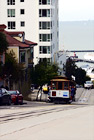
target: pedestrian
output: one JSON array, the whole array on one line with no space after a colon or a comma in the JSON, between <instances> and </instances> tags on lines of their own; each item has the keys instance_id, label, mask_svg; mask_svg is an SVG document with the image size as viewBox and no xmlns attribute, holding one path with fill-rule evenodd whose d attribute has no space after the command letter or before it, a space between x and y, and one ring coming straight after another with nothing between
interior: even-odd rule
<instances>
[{"instance_id":1,"label":"pedestrian","mask_svg":"<svg viewBox=\"0 0 94 140\"><path fill-rule=\"evenodd\" d=\"M41 102L42 94L42 86L39 86L37 94L37 97L36 99L37 101L39 97Z\"/></svg>"},{"instance_id":2,"label":"pedestrian","mask_svg":"<svg viewBox=\"0 0 94 140\"><path fill-rule=\"evenodd\" d=\"M73 85L71 88L71 97L72 101L75 101L75 89Z\"/></svg>"}]
</instances>

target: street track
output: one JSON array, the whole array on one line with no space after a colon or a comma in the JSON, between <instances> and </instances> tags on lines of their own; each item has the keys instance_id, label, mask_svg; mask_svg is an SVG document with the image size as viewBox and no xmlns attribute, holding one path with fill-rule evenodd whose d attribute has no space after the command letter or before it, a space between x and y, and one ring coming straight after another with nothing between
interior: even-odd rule
<instances>
[{"instance_id":1,"label":"street track","mask_svg":"<svg viewBox=\"0 0 94 140\"><path fill-rule=\"evenodd\" d=\"M53 134L57 134L53 132L58 132L58 135L62 133L63 131L63 137L65 133L66 135L66 127L68 130L68 134L70 131L70 135L76 130L74 126L74 125L78 127L77 131L76 132L78 138L82 133L82 131L87 128L87 131L87 132L89 132L84 135L89 134L93 135L93 125L92 126L91 125L93 121L94 97L94 89L90 90L83 89L81 95L79 99L77 95L77 100L76 102L72 102L72 104L57 104L42 102L27 102L27 104L14 106L15 105L9 106L0 106L0 138L3 140L18 140L16 139L24 140L29 139L27 140L35 139L37 140L38 139L40 140L44 139L44 137L40 135L42 131L43 136L45 133L45 137L50 136L48 135L52 136L50 133L52 130ZM89 135L88 137L87 135L86 138L90 139ZM64 130L60 133L59 132L60 130ZM80 123L82 124L80 128ZM88 125L86 125L87 123L88 121ZM78 133L80 130L80 134ZM55 138L57 135L53 137ZM62 136L61 134L61 138L62 140ZM89 128L90 128L91 126L91 130ZM36 138L37 135L37 139Z\"/></svg>"},{"instance_id":2,"label":"street track","mask_svg":"<svg viewBox=\"0 0 94 140\"><path fill-rule=\"evenodd\" d=\"M27 118L33 117L37 117L45 114L49 114L54 112L58 112L68 110L84 107L89 104L90 105L94 105L94 89L89 89L91 90L85 89L84 89L80 97L77 102L73 102L73 103L69 105L65 104L61 104L45 103L40 102L42 103L35 102L34 104L34 102L32 103L30 102L24 105L20 106L19 105L17 106L0 106L1 111L0 114L0 124L7 123L11 121L17 120L21 120Z\"/></svg>"},{"instance_id":3,"label":"street track","mask_svg":"<svg viewBox=\"0 0 94 140\"><path fill-rule=\"evenodd\" d=\"M36 117L46 114L50 113L63 111L73 109L84 107L87 105L54 105L53 107L49 106L46 108L45 107L42 109L38 109L34 111L28 111L22 112L24 111L16 113L11 113L10 115L10 113L5 115L1 115L0 118L0 124L6 123L10 121L19 120L32 117Z\"/></svg>"},{"instance_id":4,"label":"street track","mask_svg":"<svg viewBox=\"0 0 94 140\"><path fill-rule=\"evenodd\" d=\"M87 90L89 89L84 89L83 92L80 97L78 101L80 103L91 103L90 100L90 95L91 97L94 93L94 89L91 89Z\"/></svg>"}]
</instances>

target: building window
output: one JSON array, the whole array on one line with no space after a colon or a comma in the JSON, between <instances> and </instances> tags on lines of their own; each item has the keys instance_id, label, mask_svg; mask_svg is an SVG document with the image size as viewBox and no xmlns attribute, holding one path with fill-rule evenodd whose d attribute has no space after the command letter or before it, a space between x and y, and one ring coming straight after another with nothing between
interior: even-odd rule
<instances>
[{"instance_id":1,"label":"building window","mask_svg":"<svg viewBox=\"0 0 94 140\"><path fill-rule=\"evenodd\" d=\"M15 9L8 9L7 12L8 17L15 17Z\"/></svg>"},{"instance_id":2,"label":"building window","mask_svg":"<svg viewBox=\"0 0 94 140\"><path fill-rule=\"evenodd\" d=\"M24 0L20 0L20 2L24 2Z\"/></svg>"},{"instance_id":3,"label":"building window","mask_svg":"<svg viewBox=\"0 0 94 140\"><path fill-rule=\"evenodd\" d=\"M40 46L39 49L39 53L42 54L50 54L51 53L51 49L50 48L52 47L48 46Z\"/></svg>"},{"instance_id":4,"label":"building window","mask_svg":"<svg viewBox=\"0 0 94 140\"><path fill-rule=\"evenodd\" d=\"M51 0L39 0L39 5L50 5L51 4Z\"/></svg>"},{"instance_id":5,"label":"building window","mask_svg":"<svg viewBox=\"0 0 94 140\"><path fill-rule=\"evenodd\" d=\"M25 10L24 9L20 9L20 14L25 14Z\"/></svg>"},{"instance_id":6,"label":"building window","mask_svg":"<svg viewBox=\"0 0 94 140\"><path fill-rule=\"evenodd\" d=\"M52 29L52 22L39 22L39 29Z\"/></svg>"},{"instance_id":7,"label":"building window","mask_svg":"<svg viewBox=\"0 0 94 140\"><path fill-rule=\"evenodd\" d=\"M15 5L15 0L7 0L7 5Z\"/></svg>"},{"instance_id":8,"label":"building window","mask_svg":"<svg viewBox=\"0 0 94 140\"><path fill-rule=\"evenodd\" d=\"M21 27L24 27L25 26L25 22L23 20L21 23Z\"/></svg>"},{"instance_id":9,"label":"building window","mask_svg":"<svg viewBox=\"0 0 94 140\"><path fill-rule=\"evenodd\" d=\"M23 51L24 52L20 52L20 61L21 63L25 63L25 52Z\"/></svg>"},{"instance_id":10,"label":"building window","mask_svg":"<svg viewBox=\"0 0 94 140\"><path fill-rule=\"evenodd\" d=\"M52 41L52 34L39 34L39 41L42 42L42 41L45 42L45 41L48 42Z\"/></svg>"},{"instance_id":11,"label":"building window","mask_svg":"<svg viewBox=\"0 0 94 140\"><path fill-rule=\"evenodd\" d=\"M9 21L8 24L8 29L15 29L16 27L16 23L13 21Z\"/></svg>"},{"instance_id":12,"label":"building window","mask_svg":"<svg viewBox=\"0 0 94 140\"><path fill-rule=\"evenodd\" d=\"M62 61L60 61L60 66L62 63Z\"/></svg>"},{"instance_id":13,"label":"building window","mask_svg":"<svg viewBox=\"0 0 94 140\"><path fill-rule=\"evenodd\" d=\"M41 62L45 62L45 61L49 63L51 62L51 58L40 58L39 62L40 61Z\"/></svg>"},{"instance_id":14,"label":"building window","mask_svg":"<svg viewBox=\"0 0 94 140\"><path fill-rule=\"evenodd\" d=\"M50 9L39 9L39 17L50 17Z\"/></svg>"},{"instance_id":15,"label":"building window","mask_svg":"<svg viewBox=\"0 0 94 140\"><path fill-rule=\"evenodd\" d=\"M59 36L59 32L57 32L57 39Z\"/></svg>"},{"instance_id":16,"label":"building window","mask_svg":"<svg viewBox=\"0 0 94 140\"><path fill-rule=\"evenodd\" d=\"M34 57L34 51L32 47L31 48L31 61Z\"/></svg>"}]
</instances>

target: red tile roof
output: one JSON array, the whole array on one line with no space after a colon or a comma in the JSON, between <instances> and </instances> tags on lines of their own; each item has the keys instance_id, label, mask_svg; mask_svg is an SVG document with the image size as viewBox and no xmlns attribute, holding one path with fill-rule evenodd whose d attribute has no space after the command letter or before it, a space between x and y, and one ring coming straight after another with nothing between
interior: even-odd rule
<instances>
[{"instance_id":1,"label":"red tile roof","mask_svg":"<svg viewBox=\"0 0 94 140\"><path fill-rule=\"evenodd\" d=\"M15 36L19 36L17 35L22 34L23 36L24 32L18 31L20 32L9 32L4 30L6 27L6 25L2 24L0 26L0 32L3 32L6 36L6 38L9 44L9 46L15 46L16 47L17 46L24 49L25 48L30 48L30 45L37 45L37 43L32 42L28 40L25 40L25 42L22 42L12 37Z\"/></svg>"},{"instance_id":2,"label":"red tile roof","mask_svg":"<svg viewBox=\"0 0 94 140\"><path fill-rule=\"evenodd\" d=\"M20 31L18 32L7 32L9 35L14 36L19 36L21 33L22 35L26 33ZM37 45L37 43L30 41L25 39L25 42L24 43L28 45Z\"/></svg>"},{"instance_id":3,"label":"red tile roof","mask_svg":"<svg viewBox=\"0 0 94 140\"><path fill-rule=\"evenodd\" d=\"M36 45L38 44L31 41L25 39L25 43L29 45Z\"/></svg>"},{"instance_id":4,"label":"red tile roof","mask_svg":"<svg viewBox=\"0 0 94 140\"><path fill-rule=\"evenodd\" d=\"M28 45L23 43L12 37L8 34L7 33L6 31L2 32L6 35L6 38L9 44L9 46L17 46L23 48L28 48L30 46Z\"/></svg>"},{"instance_id":5,"label":"red tile roof","mask_svg":"<svg viewBox=\"0 0 94 140\"><path fill-rule=\"evenodd\" d=\"M0 26L0 30L4 30L6 27L6 25L2 24Z\"/></svg>"},{"instance_id":6,"label":"red tile roof","mask_svg":"<svg viewBox=\"0 0 94 140\"><path fill-rule=\"evenodd\" d=\"M9 35L14 36L19 36L19 34L23 34L21 35L26 34L24 32L20 31L16 32L7 32Z\"/></svg>"}]
</instances>

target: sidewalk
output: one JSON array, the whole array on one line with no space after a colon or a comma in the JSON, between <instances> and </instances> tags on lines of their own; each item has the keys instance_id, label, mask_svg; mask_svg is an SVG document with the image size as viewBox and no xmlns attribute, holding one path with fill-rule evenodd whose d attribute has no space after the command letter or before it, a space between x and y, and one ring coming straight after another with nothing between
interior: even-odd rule
<instances>
[{"instance_id":1,"label":"sidewalk","mask_svg":"<svg viewBox=\"0 0 94 140\"><path fill-rule=\"evenodd\" d=\"M42 92L41 100L40 100L40 95L38 96L38 90L35 90L33 92L31 92L31 94L29 95L29 97L31 101L47 101L48 100L48 94L45 94ZM84 89L84 88L77 88L77 90L76 90L76 95L75 97L77 102L80 97ZM38 98L37 98L38 97Z\"/></svg>"},{"instance_id":2,"label":"sidewalk","mask_svg":"<svg viewBox=\"0 0 94 140\"><path fill-rule=\"evenodd\" d=\"M43 91L41 95L39 93L38 95L38 90L35 90L32 92L31 93L28 97L32 100L30 101L47 101L48 99L48 94L44 94Z\"/></svg>"}]
</instances>

